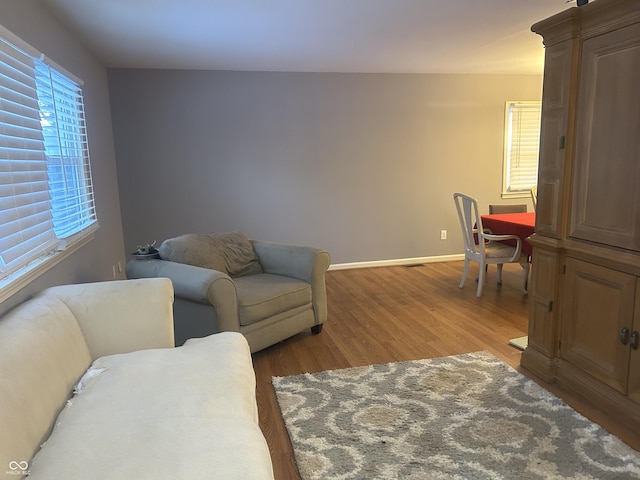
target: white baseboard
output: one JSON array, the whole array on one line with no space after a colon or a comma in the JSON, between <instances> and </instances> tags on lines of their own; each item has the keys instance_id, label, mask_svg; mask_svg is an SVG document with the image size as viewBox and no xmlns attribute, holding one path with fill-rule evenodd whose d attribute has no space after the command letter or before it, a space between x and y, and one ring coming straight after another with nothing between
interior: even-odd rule
<instances>
[{"instance_id":1,"label":"white baseboard","mask_svg":"<svg viewBox=\"0 0 640 480\"><path fill-rule=\"evenodd\" d=\"M456 254L452 255L447 255L424 257L393 259L376 261L356 262L348 263L332 264L329 266L329 270L337 270L361 268L392 266L415 265L430 263L457 261L464 260L464 254Z\"/></svg>"}]
</instances>

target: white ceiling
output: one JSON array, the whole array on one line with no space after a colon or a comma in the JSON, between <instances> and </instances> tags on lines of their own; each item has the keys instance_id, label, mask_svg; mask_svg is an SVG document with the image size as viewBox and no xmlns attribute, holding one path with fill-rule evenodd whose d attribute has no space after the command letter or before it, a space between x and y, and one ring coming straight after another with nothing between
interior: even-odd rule
<instances>
[{"instance_id":1,"label":"white ceiling","mask_svg":"<svg viewBox=\"0 0 640 480\"><path fill-rule=\"evenodd\" d=\"M369 0L42 0L56 16L69 26L108 67L277 71L422 73L541 73L544 53L540 37L529 30L533 23L575 5L563 0Z\"/></svg>"}]
</instances>

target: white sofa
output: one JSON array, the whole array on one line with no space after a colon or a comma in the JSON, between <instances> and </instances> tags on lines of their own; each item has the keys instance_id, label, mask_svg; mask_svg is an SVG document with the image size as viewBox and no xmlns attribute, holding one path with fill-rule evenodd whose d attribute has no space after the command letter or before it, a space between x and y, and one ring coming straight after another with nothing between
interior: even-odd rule
<instances>
[{"instance_id":1,"label":"white sofa","mask_svg":"<svg viewBox=\"0 0 640 480\"><path fill-rule=\"evenodd\" d=\"M183 346L174 348L172 308L173 288L169 279L157 278L61 286L50 288L0 318L0 478L15 479L30 473L30 480L121 479L273 479L273 472L268 447L259 427L255 391L255 379L248 343L240 333L228 332L190 340Z\"/></svg>"}]
</instances>

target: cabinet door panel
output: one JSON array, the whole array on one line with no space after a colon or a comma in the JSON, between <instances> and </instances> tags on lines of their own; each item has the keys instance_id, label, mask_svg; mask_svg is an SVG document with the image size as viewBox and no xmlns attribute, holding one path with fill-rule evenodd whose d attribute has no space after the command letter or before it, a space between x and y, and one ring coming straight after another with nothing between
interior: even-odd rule
<instances>
[{"instance_id":1,"label":"cabinet door panel","mask_svg":"<svg viewBox=\"0 0 640 480\"><path fill-rule=\"evenodd\" d=\"M536 232L559 239L562 235L563 215L566 219L563 208L563 194L565 187L564 179L567 156L571 154L572 148L571 140L572 132L568 132L570 109L574 102L575 94L571 94L571 73L577 44L575 40L568 40L546 48L540 139L540 151L538 175L538 198L536 212Z\"/></svg>"},{"instance_id":2,"label":"cabinet door panel","mask_svg":"<svg viewBox=\"0 0 640 480\"><path fill-rule=\"evenodd\" d=\"M636 350L632 349L630 353L629 375L628 396L636 402L640 403L640 349ZM640 279L636 285L636 302L633 326L633 330L640 333Z\"/></svg>"},{"instance_id":3,"label":"cabinet door panel","mask_svg":"<svg viewBox=\"0 0 640 480\"><path fill-rule=\"evenodd\" d=\"M557 331L554 327L553 300L554 300L558 265L557 253L535 248L533 252L530 297L530 306L528 336L528 345L551 358L556 357Z\"/></svg>"},{"instance_id":4,"label":"cabinet door panel","mask_svg":"<svg viewBox=\"0 0 640 480\"><path fill-rule=\"evenodd\" d=\"M602 381L622 393L626 393L629 357L629 346L621 344L620 333L625 326L631 331L633 315L636 277L593 264L570 258L566 262L565 297L562 312L562 327L560 357Z\"/></svg>"},{"instance_id":5,"label":"cabinet door panel","mask_svg":"<svg viewBox=\"0 0 640 480\"><path fill-rule=\"evenodd\" d=\"M607 34L588 39L583 43L576 139L575 177L571 221L571 236L633 250L640 251L640 189L636 188L640 180L640 114L640 24L636 24Z\"/></svg>"}]
</instances>

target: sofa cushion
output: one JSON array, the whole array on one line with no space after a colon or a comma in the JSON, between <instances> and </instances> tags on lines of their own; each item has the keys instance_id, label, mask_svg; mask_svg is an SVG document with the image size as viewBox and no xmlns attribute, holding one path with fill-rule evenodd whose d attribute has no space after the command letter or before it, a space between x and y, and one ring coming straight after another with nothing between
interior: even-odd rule
<instances>
[{"instance_id":1,"label":"sofa cushion","mask_svg":"<svg viewBox=\"0 0 640 480\"><path fill-rule=\"evenodd\" d=\"M259 427L255 397L255 378L247 342L240 333L226 332L199 339L190 339L182 348L152 349L102 357L94 362L90 370L95 373L85 379L83 388L60 414L51 436L31 464L31 480L52 479L162 479L195 478L254 479L273 478L269 450Z\"/></svg>"},{"instance_id":2,"label":"sofa cushion","mask_svg":"<svg viewBox=\"0 0 640 480\"><path fill-rule=\"evenodd\" d=\"M309 283L288 277L264 273L238 278L234 281L236 285L239 322L241 326L246 326L275 315L301 306L310 305L312 300L311 287Z\"/></svg>"},{"instance_id":3,"label":"sofa cushion","mask_svg":"<svg viewBox=\"0 0 640 480\"><path fill-rule=\"evenodd\" d=\"M159 249L160 257L165 260L221 271L233 277L255 274L263 271L257 255L250 240L241 232L205 234L186 234L175 238L164 240Z\"/></svg>"},{"instance_id":4,"label":"sofa cushion","mask_svg":"<svg viewBox=\"0 0 640 480\"><path fill-rule=\"evenodd\" d=\"M18 307L0 319L0 468L4 472L11 461L23 464L29 461L48 434L56 416L64 406L75 384L91 363L91 357L80 328L73 315L66 305L59 300L48 296L40 295Z\"/></svg>"}]
</instances>

